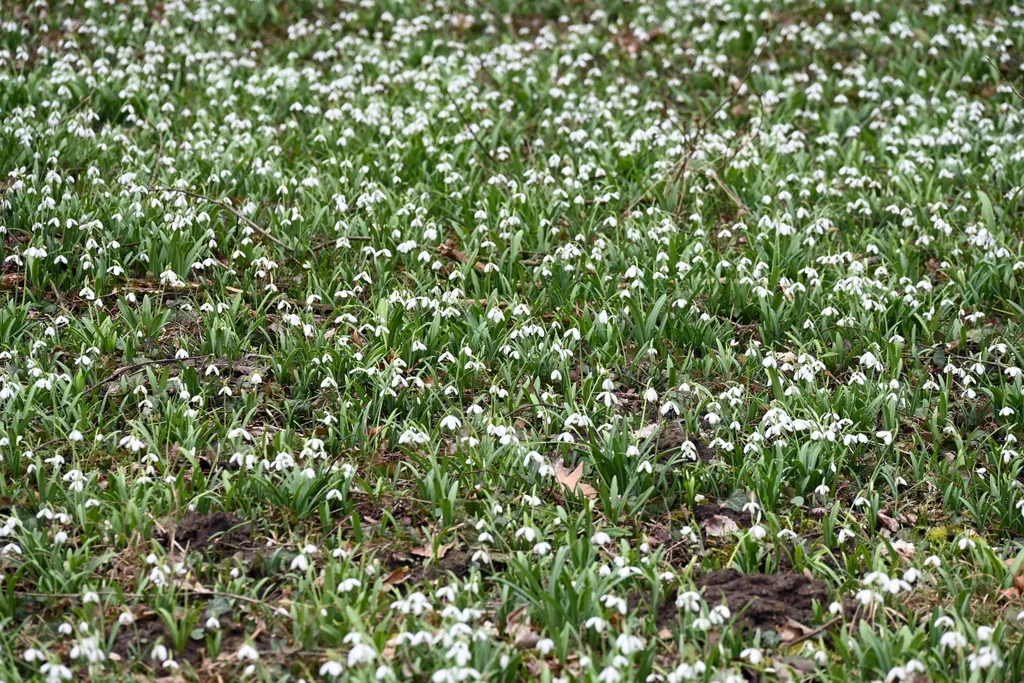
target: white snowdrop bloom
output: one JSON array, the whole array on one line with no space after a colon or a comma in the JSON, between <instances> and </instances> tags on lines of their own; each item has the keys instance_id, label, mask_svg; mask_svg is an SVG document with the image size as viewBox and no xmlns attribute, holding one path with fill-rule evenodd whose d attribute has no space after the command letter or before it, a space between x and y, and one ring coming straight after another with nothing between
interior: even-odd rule
<instances>
[{"instance_id":1,"label":"white snowdrop bloom","mask_svg":"<svg viewBox=\"0 0 1024 683\"><path fill-rule=\"evenodd\" d=\"M349 652L347 662L349 667L353 667L371 663L377 658L377 653L375 649L369 645L360 642L355 644Z\"/></svg>"},{"instance_id":2,"label":"white snowdrop bloom","mask_svg":"<svg viewBox=\"0 0 1024 683\"><path fill-rule=\"evenodd\" d=\"M236 653L236 658L240 661L257 661L259 658L259 653L253 646L246 644L239 648L239 649Z\"/></svg>"},{"instance_id":3,"label":"white snowdrop bloom","mask_svg":"<svg viewBox=\"0 0 1024 683\"><path fill-rule=\"evenodd\" d=\"M452 415L448 415L441 420L440 426L450 431L454 431L458 429L462 426L462 422L456 416Z\"/></svg>"},{"instance_id":4,"label":"white snowdrop bloom","mask_svg":"<svg viewBox=\"0 0 1024 683\"><path fill-rule=\"evenodd\" d=\"M715 607L710 610L708 617L712 624L717 626L725 623L731 616L731 611L726 605L722 604Z\"/></svg>"},{"instance_id":5,"label":"white snowdrop bloom","mask_svg":"<svg viewBox=\"0 0 1024 683\"><path fill-rule=\"evenodd\" d=\"M957 631L947 631L940 637L940 647L943 649L961 649L967 645L967 639L963 634Z\"/></svg>"},{"instance_id":6,"label":"white snowdrop bloom","mask_svg":"<svg viewBox=\"0 0 1024 683\"><path fill-rule=\"evenodd\" d=\"M675 402L671 401L667 401L661 405L659 411L662 416L666 416L670 414L677 415L680 413L679 408Z\"/></svg>"},{"instance_id":7,"label":"white snowdrop bloom","mask_svg":"<svg viewBox=\"0 0 1024 683\"><path fill-rule=\"evenodd\" d=\"M861 356L859 360L860 365L870 370L884 371L884 367L874 354L868 351Z\"/></svg>"},{"instance_id":8,"label":"white snowdrop bloom","mask_svg":"<svg viewBox=\"0 0 1024 683\"><path fill-rule=\"evenodd\" d=\"M1001 661L996 650L988 645L980 648L975 652L969 654L967 658L970 670L973 672L1001 666Z\"/></svg>"},{"instance_id":9,"label":"white snowdrop bloom","mask_svg":"<svg viewBox=\"0 0 1024 683\"><path fill-rule=\"evenodd\" d=\"M362 582L356 578L350 577L342 580L338 585L338 593L347 593L362 587Z\"/></svg>"},{"instance_id":10,"label":"white snowdrop bloom","mask_svg":"<svg viewBox=\"0 0 1024 683\"><path fill-rule=\"evenodd\" d=\"M328 660L319 668L319 676L327 678L337 678L341 676L344 671L344 666L341 662L333 660Z\"/></svg>"},{"instance_id":11,"label":"white snowdrop bloom","mask_svg":"<svg viewBox=\"0 0 1024 683\"><path fill-rule=\"evenodd\" d=\"M863 606L869 606L873 604L880 603L883 601L883 595L869 589L862 589L856 593L856 598Z\"/></svg>"}]
</instances>

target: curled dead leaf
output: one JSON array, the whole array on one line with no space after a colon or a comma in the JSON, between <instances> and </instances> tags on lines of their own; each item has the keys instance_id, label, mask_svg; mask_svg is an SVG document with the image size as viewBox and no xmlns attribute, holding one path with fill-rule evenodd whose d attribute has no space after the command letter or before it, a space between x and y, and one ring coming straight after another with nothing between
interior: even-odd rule
<instances>
[{"instance_id":1,"label":"curled dead leaf","mask_svg":"<svg viewBox=\"0 0 1024 683\"><path fill-rule=\"evenodd\" d=\"M529 618L526 614L526 607L522 606L510 612L506 620L505 634L510 639L517 648L522 650L531 649L536 646L540 639L539 634L532 629Z\"/></svg>"},{"instance_id":2,"label":"curled dead leaf","mask_svg":"<svg viewBox=\"0 0 1024 683\"><path fill-rule=\"evenodd\" d=\"M383 586L389 586L398 585L408 580L412 573L411 569L404 567L399 567L388 574L383 580Z\"/></svg>"},{"instance_id":3,"label":"curled dead leaf","mask_svg":"<svg viewBox=\"0 0 1024 683\"><path fill-rule=\"evenodd\" d=\"M707 520L704 524L704 530L708 537L724 537L739 530L739 527L735 521L729 517L722 515L714 515Z\"/></svg>"},{"instance_id":4,"label":"curled dead leaf","mask_svg":"<svg viewBox=\"0 0 1024 683\"><path fill-rule=\"evenodd\" d=\"M433 558L435 557L432 546L417 547L409 551L411 555L427 558ZM455 541L451 541L453 542L437 547L436 559L440 559L444 557L451 548L455 546Z\"/></svg>"},{"instance_id":5,"label":"curled dead leaf","mask_svg":"<svg viewBox=\"0 0 1024 683\"><path fill-rule=\"evenodd\" d=\"M658 423L651 423L641 428L634 433L637 438L643 440L653 436L657 432L659 427Z\"/></svg>"},{"instance_id":6,"label":"curled dead leaf","mask_svg":"<svg viewBox=\"0 0 1024 683\"><path fill-rule=\"evenodd\" d=\"M791 618L787 618L786 622L780 627L778 633L783 642L791 642L808 635L814 631L810 628L796 621Z\"/></svg>"},{"instance_id":7,"label":"curled dead leaf","mask_svg":"<svg viewBox=\"0 0 1024 683\"><path fill-rule=\"evenodd\" d=\"M899 530L900 526L896 520L881 512L878 512L877 518L880 525L891 533L895 533Z\"/></svg>"},{"instance_id":8,"label":"curled dead leaf","mask_svg":"<svg viewBox=\"0 0 1024 683\"><path fill-rule=\"evenodd\" d=\"M563 489L570 492L577 492L590 500L598 497L598 493L595 488L581 481L583 474L583 463L581 462L572 472L568 472L563 466L563 462L560 458L554 465L554 472L556 480Z\"/></svg>"},{"instance_id":9,"label":"curled dead leaf","mask_svg":"<svg viewBox=\"0 0 1024 683\"><path fill-rule=\"evenodd\" d=\"M1021 564L1013 578L1013 583L1011 587L1003 592L1004 597L1013 598L1017 598L1024 594L1024 564ZM1005 563L1008 569L1013 572L1017 563L1017 558L1005 558Z\"/></svg>"}]
</instances>

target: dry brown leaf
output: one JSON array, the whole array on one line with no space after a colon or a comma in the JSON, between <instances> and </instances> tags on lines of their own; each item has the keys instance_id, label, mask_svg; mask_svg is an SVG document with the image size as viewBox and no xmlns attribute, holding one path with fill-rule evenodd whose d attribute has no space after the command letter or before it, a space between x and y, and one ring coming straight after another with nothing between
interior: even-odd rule
<instances>
[{"instance_id":1,"label":"dry brown leaf","mask_svg":"<svg viewBox=\"0 0 1024 683\"><path fill-rule=\"evenodd\" d=\"M635 432L635 436L639 439L643 440L653 436L657 432L659 427L658 423L651 423L646 425Z\"/></svg>"},{"instance_id":2,"label":"dry brown leaf","mask_svg":"<svg viewBox=\"0 0 1024 683\"><path fill-rule=\"evenodd\" d=\"M531 629L529 623L516 625L509 634L515 647L519 649L526 650L534 648L540 640L540 635Z\"/></svg>"},{"instance_id":3,"label":"dry brown leaf","mask_svg":"<svg viewBox=\"0 0 1024 683\"><path fill-rule=\"evenodd\" d=\"M704 528L708 537L724 537L739 530L739 527L733 519L723 515L714 515L704 523Z\"/></svg>"},{"instance_id":4,"label":"dry brown leaf","mask_svg":"<svg viewBox=\"0 0 1024 683\"><path fill-rule=\"evenodd\" d=\"M381 652L381 657L384 661L389 662L394 658L396 648L399 644L398 637L393 635L385 644L385 648Z\"/></svg>"},{"instance_id":5,"label":"dry brown leaf","mask_svg":"<svg viewBox=\"0 0 1024 683\"><path fill-rule=\"evenodd\" d=\"M588 499L594 499L598 497L598 493L595 488L581 481L583 474L583 465L582 461L571 473L566 471L561 460L554 464L554 472L556 480L564 489L570 492L577 491Z\"/></svg>"},{"instance_id":6,"label":"dry brown leaf","mask_svg":"<svg viewBox=\"0 0 1024 683\"><path fill-rule=\"evenodd\" d=\"M434 555L432 546L424 546L415 548L409 551L411 555L427 558L433 558ZM438 547L436 557L438 559L442 559L455 544L453 540L451 543Z\"/></svg>"},{"instance_id":7,"label":"dry brown leaf","mask_svg":"<svg viewBox=\"0 0 1024 683\"><path fill-rule=\"evenodd\" d=\"M661 628L658 632L658 638L664 640L668 640L673 638L673 634L669 629L665 628Z\"/></svg>"},{"instance_id":8,"label":"dry brown leaf","mask_svg":"<svg viewBox=\"0 0 1024 683\"><path fill-rule=\"evenodd\" d=\"M1016 590L1018 596L1019 595L1024 594L1024 565L1023 563L1013 579L1013 586L1007 592ZM1017 561L1017 558L1006 558L1005 563L1008 569L1012 571Z\"/></svg>"},{"instance_id":9,"label":"dry brown leaf","mask_svg":"<svg viewBox=\"0 0 1024 683\"><path fill-rule=\"evenodd\" d=\"M877 515L878 522L886 529L892 533L896 533L900 528L899 524L896 520L881 512L880 511Z\"/></svg>"},{"instance_id":10,"label":"dry brown leaf","mask_svg":"<svg viewBox=\"0 0 1024 683\"><path fill-rule=\"evenodd\" d=\"M526 615L526 606L524 605L510 612L506 620L505 635L510 639L517 648L525 650L530 649L536 646L540 639L539 635L531 627L529 618Z\"/></svg>"},{"instance_id":11,"label":"dry brown leaf","mask_svg":"<svg viewBox=\"0 0 1024 683\"><path fill-rule=\"evenodd\" d=\"M891 544L899 558L905 561L910 561L914 555L916 551L914 544L900 539L896 539ZM887 549L883 545L883 554L887 553Z\"/></svg>"},{"instance_id":12,"label":"dry brown leaf","mask_svg":"<svg viewBox=\"0 0 1024 683\"><path fill-rule=\"evenodd\" d=\"M778 631L779 635L783 642L791 642L807 635L814 631L806 626L788 617L786 622Z\"/></svg>"},{"instance_id":13,"label":"dry brown leaf","mask_svg":"<svg viewBox=\"0 0 1024 683\"><path fill-rule=\"evenodd\" d=\"M383 585L386 586L398 585L409 579L412 573L411 569L404 567L399 567L394 570L385 577L383 581Z\"/></svg>"}]
</instances>

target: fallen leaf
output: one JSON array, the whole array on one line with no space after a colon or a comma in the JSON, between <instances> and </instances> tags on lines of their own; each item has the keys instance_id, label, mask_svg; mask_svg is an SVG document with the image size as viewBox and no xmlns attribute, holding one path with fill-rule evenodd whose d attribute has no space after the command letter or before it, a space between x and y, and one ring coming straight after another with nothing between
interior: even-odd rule
<instances>
[{"instance_id":1,"label":"fallen leaf","mask_svg":"<svg viewBox=\"0 0 1024 683\"><path fill-rule=\"evenodd\" d=\"M539 635L531 627L529 619L526 615L526 606L524 605L510 612L506 620L505 635L509 637L517 648L525 650L530 649L536 646L540 639Z\"/></svg>"},{"instance_id":2,"label":"fallen leaf","mask_svg":"<svg viewBox=\"0 0 1024 683\"><path fill-rule=\"evenodd\" d=\"M398 637L393 635L385 644L385 648L381 652L381 658L385 661L391 661L394 657L396 648L399 644Z\"/></svg>"},{"instance_id":3,"label":"fallen leaf","mask_svg":"<svg viewBox=\"0 0 1024 683\"><path fill-rule=\"evenodd\" d=\"M1013 579L1013 587L1009 590L1015 590L1018 595L1024 594L1024 564L1022 564L1017 573ZM1017 558L1006 558L1005 563L1009 570L1013 571L1014 567L1017 562Z\"/></svg>"},{"instance_id":4,"label":"fallen leaf","mask_svg":"<svg viewBox=\"0 0 1024 683\"><path fill-rule=\"evenodd\" d=\"M671 631L666 628L663 628L658 631L658 638L664 640L672 639L673 635Z\"/></svg>"},{"instance_id":5,"label":"fallen leaf","mask_svg":"<svg viewBox=\"0 0 1024 683\"><path fill-rule=\"evenodd\" d=\"M411 569L404 567L399 567L394 570L385 577L382 584L386 586L399 585L408 579L412 573Z\"/></svg>"},{"instance_id":6,"label":"fallen leaf","mask_svg":"<svg viewBox=\"0 0 1024 683\"><path fill-rule=\"evenodd\" d=\"M635 436L640 440L646 439L654 435L658 431L659 423L651 423L641 428L635 432Z\"/></svg>"},{"instance_id":7,"label":"fallen leaf","mask_svg":"<svg viewBox=\"0 0 1024 683\"><path fill-rule=\"evenodd\" d=\"M583 471L583 465L582 461L571 473L566 471L561 460L554 464L554 471L556 480L566 491L573 492L578 489L579 493L590 499L594 499L598 497L598 493L596 489L585 483L581 482Z\"/></svg>"},{"instance_id":8,"label":"fallen leaf","mask_svg":"<svg viewBox=\"0 0 1024 683\"><path fill-rule=\"evenodd\" d=\"M892 543L893 548L902 559L908 560L914 556L916 549L913 543L908 542L901 539L898 539Z\"/></svg>"},{"instance_id":9,"label":"fallen leaf","mask_svg":"<svg viewBox=\"0 0 1024 683\"><path fill-rule=\"evenodd\" d=\"M723 537L740 530L735 521L729 517L722 515L714 515L705 522L704 527L706 533L708 537Z\"/></svg>"},{"instance_id":10,"label":"fallen leaf","mask_svg":"<svg viewBox=\"0 0 1024 683\"><path fill-rule=\"evenodd\" d=\"M878 522L886 529L892 533L896 533L899 529L899 524L896 520L881 512L880 511L877 515Z\"/></svg>"},{"instance_id":11,"label":"fallen leaf","mask_svg":"<svg viewBox=\"0 0 1024 683\"><path fill-rule=\"evenodd\" d=\"M411 555L427 558L433 558L434 554L432 546L424 546L415 548L409 551ZM453 540L451 543L438 547L436 557L438 559L442 559L455 544Z\"/></svg>"},{"instance_id":12,"label":"fallen leaf","mask_svg":"<svg viewBox=\"0 0 1024 683\"><path fill-rule=\"evenodd\" d=\"M782 641L787 643L796 640L813 632L810 628L788 617L785 624L781 626L778 632Z\"/></svg>"}]
</instances>

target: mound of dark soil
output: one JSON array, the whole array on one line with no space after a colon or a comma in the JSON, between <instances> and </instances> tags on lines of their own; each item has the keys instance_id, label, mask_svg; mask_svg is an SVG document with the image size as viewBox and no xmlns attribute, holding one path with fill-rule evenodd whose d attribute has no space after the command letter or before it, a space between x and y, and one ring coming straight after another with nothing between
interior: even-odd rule
<instances>
[{"instance_id":1,"label":"mound of dark soil","mask_svg":"<svg viewBox=\"0 0 1024 683\"><path fill-rule=\"evenodd\" d=\"M697 585L704 589L704 597L709 605L726 604L740 623L754 629L766 630L777 630L790 619L805 624L813 621L813 602L817 601L822 607L830 603L830 592L825 582L796 573L762 574L742 574L732 568L711 572L697 581Z\"/></svg>"},{"instance_id":2,"label":"mound of dark soil","mask_svg":"<svg viewBox=\"0 0 1024 683\"><path fill-rule=\"evenodd\" d=\"M230 513L219 511L208 514L193 512L188 514L160 539L165 546L169 546L172 541L180 546L199 551L206 551L212 549L224 549L242 544L250 537L251 526Z\"/></svg>"}]
</instances>

